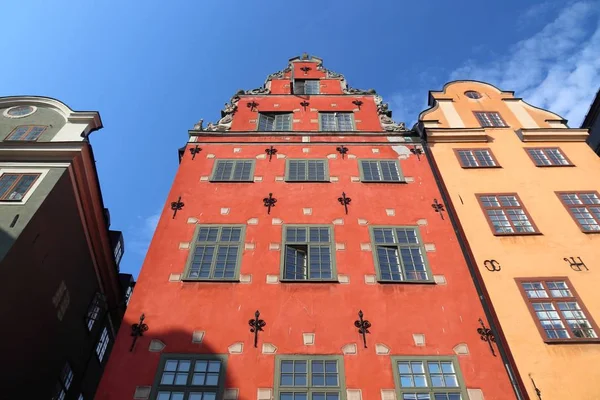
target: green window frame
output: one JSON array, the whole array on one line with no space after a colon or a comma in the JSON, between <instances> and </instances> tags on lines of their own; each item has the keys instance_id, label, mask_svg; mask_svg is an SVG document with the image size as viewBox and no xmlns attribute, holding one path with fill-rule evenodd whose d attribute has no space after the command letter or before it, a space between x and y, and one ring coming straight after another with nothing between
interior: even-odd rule
<instances>
[{"instance_id":1,"label":"green window frame","mask_svg":"<svg viewBox=\"0 0 600 400\"><path fill-rule=\"evenodd\" d=\"M320 131L354 131L356 130L355 126L354 115L352 112L319 112L319 127Z\"/></svg>"},{"instance_id":2,"label":"green window frame","mask_svg":"<svg viewBox=\"0 0 600 400\"><path fill-rule=\"evenodd\" d=\"M291 355L278 355L276 357L274 400L346 400L344 361L342 356L320 355L303 356Z\"/></svg>"},{"instance_id":3,"label":"green window frame","mask_svg":"<svg viewBox=\"0 0 600 400\"><path fill-rule=\"evenodd\" d=\"M328 159L286 159L286 165L285 180L288 182L329 182Z\"/></svg>"},{"instance_id":4,"label":"green window frame","mask_svg":"<svg viewBox=\"0 0 600 400\"><path fill-rule=\"evenodd\" d=\"M415 226L369 226L370 231L374 261L377 277L380 282L404 283L408 282L423 283L433 282L433 276L430 269L419 228Z\"/></svg>"},{"instance_id":5,"label":"green window frame","mask_svg":"<svg viewBox=\"0 0 600 400\"><path fill-rule=\"evenodd\" d=\"M220 354L182 354L162 354L159 363L151 393L150 399L155 400L213 400L222 399L225 387L225 383L227 363L227 356Z\"/></svg>"},{"instance_id":6,"label":"green window frame","mask_svg":"<svg viewBox=\"0 0 600 400\"><path fill-rule=\"evenodd\" d=\"M293 113L259 113L257 124L257 131L292 131L292 123Z\"/></svg>"},{"instance_id":7,"label":"green window frame","mask_svg":"<svg viewBox=\"0 0 600 400\"><path fill-rule=\"evenodd\" d=\"M333 227L329 225L293 225L283 225L283 233L281 257L281 281L294 282L321 281L331 282L337 280L337 275L335 263L335 245Z\"/></svg>"},{"instance_id":8,"label":"green window frame","mask_svg":"<svg viewBox=\"0 0 600 400\"><path fill-rule=\"evenodd\" d=\"M25 125L16 127L5 139L7 141L37 141L41 134L46 130L47 126Z\"/></svg>"},{"instance_id":9,"label":"green window frame","mask_svg":"<svg viewBox=\"0 0 600 400\"><path fill-rule=\"evenodd\" d=\"M375 183L379 182L384 183L405 183L405 181L399 161L394 159L359 159L359 166L360 176L362 182L368 182Z\"/></svg>"},{"instance_id":10,"label":"green window frame","mask_svg":"<svg viewBox=\"0 0 600 400\"><path fill-rule=\"evenodd\" d=\"M208 224L197 225L184 274L184 280L195 281L238 281L245 234L245 225L223 224L218 225Z\"/></svg>"},{"instance_id":11,"label":"green window frame","mask_svg":"<svg viewBox=\"0 0 600 400\"><path fill-rule=\"evenodd\" d=\"M305 94L309 95L314 94L320 94L320 80L316 79L295 79L294 82L294 94Z\"/></svg>"},{"instance_id":12,"label":"green window frame","mask_svg":"<svg viewBox=\"0 0 600 400\"><path fill-rule=\"evenodd\" d=\"M419 400L423 399L448 400L465 400L469 399L457 358L453 356L393 356L391 357L397 396L398 400Z\"/></svg>"},{"instance_id":13,"label":"green window frame","mask_svg":"<svg viewBox=\"0 0 600 400\"><path fill-rule=\"evenodd\" d=\"M214 164L210 180L212 182L253 182L255 166L255 160L249 159L218 159Z\"/></svg>"}]
</instances>

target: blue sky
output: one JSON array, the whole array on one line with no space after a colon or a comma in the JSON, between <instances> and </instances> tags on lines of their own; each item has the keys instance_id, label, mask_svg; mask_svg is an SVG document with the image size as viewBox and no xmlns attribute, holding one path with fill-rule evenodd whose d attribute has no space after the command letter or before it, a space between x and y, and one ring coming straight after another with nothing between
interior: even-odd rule
<instances>
[{"instance_id":1,"label":"blue sky","mask_svg":"<svg viewBox=\"0 0 600 400\"><path fill-rule=\"evenodd\" d=\"M569 119L571 127L579 125L600 85L600 3L596 1L544 1L506 0L499 2L467 0L406 1L306 0L302 2L195 0L162 1L66 0L21 0L3 2L0 17L0 95L40 95L58 98L75 110L99 110L105 127L91 136L106 205L111 211L113 229L124 230L126 250L120 269L137 275L178 165L177 150L187 140L187 131L199 120L216 121L223 104L239 89L259 88L268 74L285 67L288 59L305 51L323 58L325 67L344 74L352 87L376 89L390 104L395 119L411 125L426 106L427 91L439 89L451 79L480 79L489 81L538 106L547 107Z\"/></svg>"}]
</instances>

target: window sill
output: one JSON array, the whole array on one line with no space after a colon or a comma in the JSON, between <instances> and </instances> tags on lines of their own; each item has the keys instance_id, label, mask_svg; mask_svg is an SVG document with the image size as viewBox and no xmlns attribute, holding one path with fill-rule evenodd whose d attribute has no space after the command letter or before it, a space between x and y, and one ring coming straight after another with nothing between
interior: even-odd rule
<instances>
[{"instance_id":1,"label":"window sill","mask_svg":"<svg viewBox=\"0 0 600 400\"><path fill-rule=\"evenodd\" d=\"M562 164L560 165L535 165L536 167L543 168L548 168L565 167L575 167L575 165L573 164Z\"/></svg>"},{"instance_id":2,"label":"window sill","mask_svg":"<svg viewBox=\"0 0 600 400\"><path fill-rule=\"evenodd\" d=\"M501 166L498 165L494 166L460 166L464 169L500 169L503 167Z\"/></svg>"},{"instance_id":3,"label":"window sill","mask_svg":"<svg viewBox=\"0 0 600 400\"><path fill-rule=\"evenodd\" d=\"M181 282L192 283L202 282L207 283L238 283L240 282L239 277L238 278L224 279L211 279L207 278L201 279L189 278L185 278L181 279Z\"/></svg>"},{"instance_id":4,"label":"window sill","mask_svg":"<svg viewBox=\"0 0 600 400\"><path fill-rule=\"evenodd\" d=\"M307 279L303 280L297 279L299 280L291 279L285 279L281 278L278 280L282 283L301 283L299 284L308 283L315 283L319 284L324 283L340 283L339 280L335 279L329 279L325 280L325 279L320 280L312 279Z\"/></svg>"},{"instance_id":5,"label":"window sill","mask_svg":"<svg viewBox=\"0 0 600 400\"><path fill-rule=\"evenodd\" d=\"M403 180L401 181L376 181L364 180L359 181L362 183L368 183L387 184L406 184L407 182Z\"/></svg>"},{"instance_id":6,"label":"window sill","mask_svg":"<svg viewBox=\"0 0 600 400\"><path fill-rule=\"evenodd\" d=\"M215 180L209 179L209 182L214 183L254 183L254 180Z\"/></svg>"},{"instance_id":7,"label":"window sill","mask_svg":"<svg viewBox=\"0 0 600 400\"><path fill-rule=\"evenodd\" d=\"M287 180L286 178L285 182L288 183L331 183L331 181L329 180Z\"/></svg>"},{"instance_id":8,"label":"window sill","mask_svg":"<svg viewBox=\"0 0 600 400\"><path fill-rule=\"evenodd\" d=\"M399 281L393 280L387 280L377 279L377 282L384 285L393 284L419 284L432 285L436 285L436 282L433 280L403 280Z\"/></svg>"},{"instance_id":9,"label":"window sill","mask_svg":"<svg viewBox=\"0 0 600 400\"><path fill-rule=\"evenodd\" d=\"M545 339L544 342L549 345L553 345L558 344L558 345L563 344L571 345L576 344L595 344L600 343L600 338L589 338L585 339L581 338L583 339Z\"/></svg>"},{"instance_id":10,"label":"window sill","mask_svg":"<svg viewBox=\"0 0 600 400\"><path fill-rule=\"evenodd\" d=\"M493 235L496 236L500 237L511 236L539 236L544 235L540 232L531 232L525 233L527 232L509 233L498 233L494 232Z\"/></svg>"}]
</instances>

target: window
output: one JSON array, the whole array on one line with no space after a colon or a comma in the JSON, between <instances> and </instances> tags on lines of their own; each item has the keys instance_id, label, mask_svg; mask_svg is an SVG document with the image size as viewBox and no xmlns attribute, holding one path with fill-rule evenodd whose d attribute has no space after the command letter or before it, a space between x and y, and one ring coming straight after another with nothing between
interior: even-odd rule
<instances>
[{"instance_id":1,"label":"window","mask_svg":"<svg viewBox=\"0 0 600 400\"><path fill-rule=\"evenodd\" d=\"M294 80L294 94L320 94L320 80Z\"/></svg>"},{"instance_id":2,"label":"window","mask_svg":"<svg viewBox=\"0 0 600 400\"><path fill-rule=\"evenodd\" d=\"M328 226L318 226L314 225L302 226L289 226L284 226L283 233L284 250L282 253L283 262L282 275L282 280L303 281L308 281L331 280L335 278L333 254L333 237L331 228Z\"/></svg>"},{"instance_id":3,"label":"window","mask_svg":"<svg viewBox=\"0 0 600 400\"><path fill-rule=\"evenodd\" d=\"M245 160L241 159L233 160L217 160L214 167L211 181L216 182L224 182L228 181L237 182L250 182L253 180L254 164L254 160Z\"/></svg>"},{"instance_id":4,"label":"window","mask_svg":"<svg viewBox=\"0 0 600 400\"><path fill-rule=\"evenodd\" d=\"M107 327L104 327L97 345L96 348L96 353L99 361L102 362L109 343L110 343L110 338L109 333Z\"/></svg>"},{"instance_id":5,"label":"window","mask_svg":"<svg viewBox=\"0 0 600 400\"><path fill-rule=\"evenodd\" d=\"M33 106L15 106L10 108L9 108L4 111L4 115L10 118L20 118L28 116L34 113L37 109L37 107Z\"/></svg>"},{"instance_id":6,"label":"window","mask_svg":"<svg viewBox=\"0 0 600 400\"><path fill-rule=\"evenodd\" d=\"M78 398L78 400L84 400L84 397L82 393L81 392Z\"/></svg>"},{"instance_id":7,"label":"window","mask_svg":"<svg viewBox=\"0 0 600 400\"><path fill-rule=\"evenodd\" d=\"M12 131L6 138L5 140L10 141L36 141L39 137L45 130L47 126L19 126Z\"/></svg>"},{"instance_id":8,"label":"window","mask_svg":"<svg viewBox=\"0 0 600 400\"><path fill-rule=\"evenodd\" d=\"M474 112L477 119L482 127L508 127L505 123L498 112Z\"/></svg>"},{"instance_id":9,"label":"window","mask_svg":"<svg viewBox=\"0 0 600 400\"><path fill-rule=\"evenodd\" d=\"M455 152L463 168L483 168L500 167L489 149L455 149Z\"/></svg>"},{"instance_id":10,"label":"window","mask_svg":"<svg viewBox=\"0 0 600 400\"><path fill-rule=\"evenodd\" d=\"M465 96L472 99L478 99L482 98L482 96L479 92L470 90L471 91L468 91L464 92Z\"/></svg>"},{"instance_id":11,"label":"window","mask_svg":"<svg viewBox=\"0 0 600 400\"><path fill-rule=\"evenodd\" d=\"M292 113L259 113L258 131L291 131Z\"/></svg>"},{"instance_id":12,"label":"window","mask_svg":"<svg viewBox=\"0 0 600 400\"><path fill-rule=\"evenodd\" d=\"M238 278L242 244L243 244L243 226L235 225L220 226L214 225L199 225L196 230L195 241L194 245L189 257L188 264L185 275L185 279L196 280L235 280Z\"/></svg>"},{"instance_id":13,"label":"window","mask_svg":"<svg viewBox=\"0 0 600 400\"><path fill-rule=\"evenodd\" d=\"M399 393L398 398L402 400L467 400L468 398L458 364L456 358L452 357L429 357L392 357L392 361L396 386Z\"/></svg>"},{"instance_id":14,"label":"window","mask_svg":"<svg viewBox=\"0 0 600 400\"><path fill-rule=\"evenodd\" d=\"M64 400L72 383L73 379L73 373L68 361L63 368L60 375L59 380L56 385L53 400Z\"/></svg>"},{"instance_id":15,"label":"window","mask_svg":"<svg viewBox=\"0 0 600 400\"><path fill-rule=\"evenodd\" d=\"M92 330L95 323L99 318L104 305L104 297L101 292L97 292L94 296L90 305L89 305L87 314L85 320L86 320L86 324L88 331Z\"/></svg>"},{"instance_id":16,"label":"window","mask_svg":"<svg viewBox=\"0 0 600 400\"><path fill-rule=\"evenodd\" d=\"M286 181L328 181L327 160L287 160L286 171Z\"/></svg>"},{"instance_id":17,"label":"window","mask_svg":"<svg viewBox=\"0 0 600 400\"><path fill-rule=\"evenodd\" d=\"M69 292L64 281L62 281L59 286L52 300L54 305L57 310L57 316L60 321L62 321L70 302L70 297Z\"/></svg>"},{"instance_id":18,"label":"window","mask_svg":"<svg viewBox=\"0 0 600 400\"><path fill-rule=\"evenodd\" d=\"M417 227L379 227L375 226L370 228L374 251L375 263L379 280L392 282L431 281L431 275L428 270L423 244Z\"/></svg>"},{"instance_id":19,"label":"window","mask_svg":"<svg viewBox=\"0 0 600 400\"><path fill-rule=\"evenodd\" d=\"M276 360L275 393L275 400L339 400L345 398L345 382L343 358L338 356L289 356L277 356Z\"/></svg>"},{"instance_id":20,"label":"window","mask_svg":"<svg viewBox=\"0 0 600 400\"><path fill-rule=\"evenodd\" d=\"M361 176L361 180L364 182L404 182L404 178L401 171L399 164L396 160L360 160L359 165Z\"/></svg>"},{"instance_id":21,"label":"window","mask_svg":"<svg viewBox=\"0 0 600 400\"><path fill-rule=\"evenodd\" d=\"M516 194L481 194L477 196L495 236L496 235L517 235L534 234L539 233L537 229L519 198Z\"/></svg>"},{"instance_id":22,"label":"window","mask_svg":"<svg viewBox=\"0 0 600 400\"><path fill-rule=\"evenodd\" d=\"M151 398L158 400L214 400L222 398L225 381L226 357L221 355L177 354L162 354L158 371L153 388Z\"/></svg>"},{"instance_id":23,"label":"window","mask_svg":"<svg viewBox=\"0 0 600 400\"><path fill-rule=\"evenodd\" d=\"M330 112L328 113L319 113L320 123L320 131L354 131L354 120L353 113L345 112Z\"/></svg>"},{"instance_id":24,"label":"window","mask_svg":"<svg viewBox=\"0 0 600 400\"><path fill-rule=\"evenodd\" d=\"M0 176L0 201L21 201L32 186L41 174L25 173L27 174L15 173L5 173Z\"/></svg>"},{"instance_id":25,"label":"window","mask_svg":"<svg viewBox=\"0 0 600 400\"><path fill-rule=\"evenodd\" d=\"M565 192L556 193L563 204L580 227L583 232L600 232L600 198L597 192L573 192L569 193Z\"/></svg>"},{"instance_id":26,"label":"window","mask_svg":"<svg viewBox=\"0 0 600 400\"><path fill-rule=\"evenodd\" d=\"M549 342L556 341L598 341L598 328L567 278L518 278L517 282L524 297L527 301L529 309L545 341Z\"/></svg>"},{"instance_id":27,"label":"window","mask_svg":"<svg viewBox=\"0 0 600 400\"><path fill-rule=\"evenodd\" d=\"M527 148L526 150L528 154L535 164L537 166L572 166L571 162L568 160L559 148Z\"/></svg>"}]
</instances>

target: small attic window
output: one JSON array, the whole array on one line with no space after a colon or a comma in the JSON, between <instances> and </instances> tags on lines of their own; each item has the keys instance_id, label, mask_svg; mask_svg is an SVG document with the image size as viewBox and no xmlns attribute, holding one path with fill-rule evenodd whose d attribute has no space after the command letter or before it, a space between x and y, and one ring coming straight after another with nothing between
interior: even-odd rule
<instances>
[{"instance_id":1,"label":"small attic window","mask_svg":"<svg viewBox=\"0 0 600 400\"><path fill-rule=\"evenodd\" d=\"M28 116L32 114L36 111L36 107L32 106L15 106L5 110L4 115L10 118L20 118Z\"/></svg>"},{"instance_id":2,"label":"small attic window","mask_svg":"<svg viewBox=\"0 0 600 400\"><path fill-rule=\"evenodd\" d=\"M482 96L479 92L470 90L471 91L466 91L464 94L469 98L474 99L478 99L482 98Z\"/></svg>"}]
</instances>

